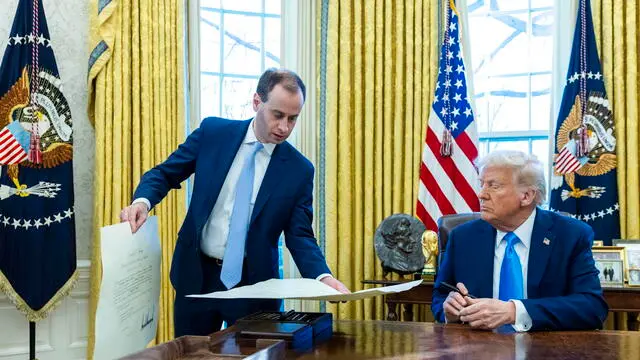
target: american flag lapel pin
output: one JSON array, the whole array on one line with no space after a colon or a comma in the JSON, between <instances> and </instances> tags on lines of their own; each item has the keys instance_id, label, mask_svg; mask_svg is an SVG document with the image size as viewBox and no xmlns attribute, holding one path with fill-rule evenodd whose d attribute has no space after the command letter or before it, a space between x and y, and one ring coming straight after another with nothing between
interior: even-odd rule
<instances>
[{"instance_id":1,"label":"american flag lapel pin","mask_svg":"<svg viewBox=\"0 0 640 360\"><path fill-rule=\"evenodd\" d=\"M547 238L546 237L543 241L544 244L546 245L550 245L550 240Z\"/></svg>"}]
</instances>

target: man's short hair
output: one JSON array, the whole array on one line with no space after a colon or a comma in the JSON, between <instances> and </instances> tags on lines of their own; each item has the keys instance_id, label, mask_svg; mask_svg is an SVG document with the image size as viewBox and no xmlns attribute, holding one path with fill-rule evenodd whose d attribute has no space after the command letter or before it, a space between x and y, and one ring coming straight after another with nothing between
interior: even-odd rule
<instances>
[{"instance_id":1,"label":"man's short hair","mask_svg":"<svg viewBox=\"0 0 640 360\"><path fill-rule=\"evenodd\" d=\"M478 161L478 168L481 172L483 168L490 167L507 167L513 170L517 184L533 188L536 192L535 202L538 206L543 203L546 196L546 185L543 166L536 156L519 151L509 150L498 150L490 153Z\"/></svg>"},{"instance_id":2,"label":"man's short hair","mask_svg":"<svg viewBox=\"0 0 640 360\"><path fill-rule=\"evenodd\" d=\"M298 91L302 91L303 101L306 101L306 88L301 78L294 72L290 70L284 69L268 68L261 76L258 82L256 91L262 102L268 102L268 95L276 85L281 84L288 92L295 93Z\"/></svg>"}]
</instances>

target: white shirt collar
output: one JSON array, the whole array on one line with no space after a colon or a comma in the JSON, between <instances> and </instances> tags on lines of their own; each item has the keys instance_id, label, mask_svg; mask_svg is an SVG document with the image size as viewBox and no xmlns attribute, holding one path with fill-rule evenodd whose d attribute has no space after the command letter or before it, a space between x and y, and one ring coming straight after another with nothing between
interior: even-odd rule
<instances>
[{"instance_id":1,"label":"white shirt collar","mask_svg":"<svg viewBox=\"0 0 640 360\"><path fill-rule=\"evenodd\" d=\"M517 228L513 232L520 239L522 243L526 248L530 247L531 240L534 223L537 210L534 207L534 209L528 218ZM497 249L504 237L508 233L495 229L497 230L496 243L496 247Z\"/></svg>"},{"instance_id":2,"label":"white shirt collar","mask_svg":"<svg viewBox=\"0 0 640 360\"><path fill-rule=\"evenodd\" d=\"M250 144L258 141L258 140L255 133L254 124L254 119L252 119L242 144ZM264 148L270 156L271 156L276 146L276 144L270 143L263 143Z\"/></svg>"}]
</instances>

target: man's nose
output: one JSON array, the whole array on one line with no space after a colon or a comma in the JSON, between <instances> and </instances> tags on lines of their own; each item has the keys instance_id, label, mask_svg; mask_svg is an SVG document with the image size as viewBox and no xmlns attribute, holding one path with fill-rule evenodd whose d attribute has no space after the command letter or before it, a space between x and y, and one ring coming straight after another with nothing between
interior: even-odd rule
<instances>
[{"instance_id":1,"label":"man's nose","mask_svg":"<svg viewBox=\"0 0 640 360\"><path fill-rule=\"evenodd\" d=\"M289 129L289 125L287 121L280 121L278 125L278 129L281 134L285 134L288 133Z\"/></svg>"},{"instance_id":2,"label":"man's nose","mask_svg":"<svg viewBox=\"0 0 640 360\"><path fill-rule=\"evenodd\" d=\"M478 194L478 198L484 200L488 199L488 195L486 191L485 192L485 188L481 188Z\"/></svg>"}]
</instances>

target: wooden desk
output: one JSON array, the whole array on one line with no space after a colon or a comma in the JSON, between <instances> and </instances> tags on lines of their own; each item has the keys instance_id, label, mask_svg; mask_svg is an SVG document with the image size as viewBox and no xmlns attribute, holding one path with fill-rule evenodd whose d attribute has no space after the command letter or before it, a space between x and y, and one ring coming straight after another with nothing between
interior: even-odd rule
<instances>
[{"instance_id":1,"label":"wooden desk","mask_svg":"<svg viewBox=\"0 0 640 360\"><path fill-rule=\"evenodd\" d=\"M399 304L404 304L404 320L413 321L412 304L421 304L430 305L432 301L433 283L425 281L421 284L408 291L386 295L385 299L388 309L387 320L398 320L397 308ZM629 312L628 321L628 329L633 330L638 330L638 312L640 312L640 288L603 288L605 300L608 304L611 312ZM385 280L362 280L363 284L383 285L383 286L399 284L403 281Z\"/></svg>"},{"instance_id":2,"label":"wooden desk","mask_svg":"<svg viewBox=\"0 0 640 360\"><path fill-rule=\"evenodd\" d=\"M559 332L540 332L516 334L501 334L485 331L476 331L461 325L448 325L428 323L373 321L335 321L334 326L334 334L331 339L315 346L312 350L302 353L287 352L287 359L342 359L349 360L372 359L446 359L513 359L517 358L536 359L640 359L640 333L635 332L617 331ZM212 335L213 340L216 336L226 337L224 347L228 349L235 349L242 353L242 348L237 348L236 339L223 331ZM237 331L236 327L230 327L227 331Z\"/></svg>"}]
</instances>

